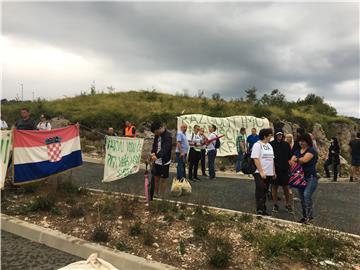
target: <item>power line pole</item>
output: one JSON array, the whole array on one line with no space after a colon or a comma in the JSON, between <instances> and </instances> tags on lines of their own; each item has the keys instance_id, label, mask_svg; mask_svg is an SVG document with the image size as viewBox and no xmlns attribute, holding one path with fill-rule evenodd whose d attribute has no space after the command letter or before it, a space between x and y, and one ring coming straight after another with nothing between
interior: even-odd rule
<instances>
[{"instance_id":1,"label":"power line pole","mask_svg":"<svg viewBox=\"0 0 360 270\"><path fill-rule=\"evenodd\" d=\"M22 101L24 101L23 88L23 84L19 84L21 85L21 91Z\"/></svg>"}]
</instances>

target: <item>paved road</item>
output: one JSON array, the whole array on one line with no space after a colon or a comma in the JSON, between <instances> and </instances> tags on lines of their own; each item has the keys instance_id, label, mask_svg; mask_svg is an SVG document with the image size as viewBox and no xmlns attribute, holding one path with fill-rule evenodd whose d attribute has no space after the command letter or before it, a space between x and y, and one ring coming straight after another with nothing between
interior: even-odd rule
<instances>
[{"instance_id":1,"label":"paved road","mask_svg":"<svg viewBox=\"0 0 360 270\"><path fill-rule=\"evenodd\" d=\"M23 238L1 230L1 269L6 270L53 270L58 269L76 261L83 260L83 259L77 257L46 246L41 244L39 244Z\"/></svg>"},{"instance_id":2,"label":"paved road","mask_svg":"<svg viewBox=\"0 0 360 270\"><path fill-rule=\"evenodd\" d=\"M320 183L316 192L313 198L316 217L314 221L315 225L357 234L360 234L360 183ZM179 197L179 200L187 202L201 203L207 205L230 209L248 212L254 212L255 203L254 194L255 185L252 179L248 178L243 180L226 178L219 178L215 180L209 180L203 177L203 181L192 184L193 192L191 195ZM92 163L85 163L82 167L73 171L73 180L80 185L85 187L143 195L143 171L123 179L108 183L102 183L103 165ZM279 213L273 214L275 217L290 220L298 220L301 216L300 203L295 200L295 215L289 215L284 209L283 204L279 203L281 208ZM273 208L268 202L268 209Z\"/></svg>"}]
</instances>

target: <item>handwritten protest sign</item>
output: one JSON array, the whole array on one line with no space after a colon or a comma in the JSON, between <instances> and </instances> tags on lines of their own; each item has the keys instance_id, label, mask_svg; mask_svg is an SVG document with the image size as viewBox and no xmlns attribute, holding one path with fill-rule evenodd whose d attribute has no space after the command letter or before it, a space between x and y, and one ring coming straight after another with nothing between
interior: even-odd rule
<instances>
[{"instance_id":1,"label":"handwritten protest sign","mask_svg":"<svg viewBox=\"0 0 360 270\"><path fill-rule=\"evenodd\" d=\"M188 125L187 133L191 134L194 125L196 124L205 129L205 134L208 135L208 126L212 124L217 125L217 130L215 133L219 135L225 135L220 139L221 145L220 149L218 149L217 156L222 156L237 155L236 140L242 127L246 128L246 134L249 135L252 128L256 128L258 131L263 128L267 128L271 126L267 118L258 118L251 116L243 116L219 117L212 117L204 115L198 114L190 114L186 115L178 116L178 129L183 122Z\"/></svg>"},{"instance_id":2,"label":"handwritten protest sign","mask_svg":"<svg viewBox=\"0 0 360 270\"><path fill-rule=\"evenodd\" d=\"M104 174L103 182L108 182L120 179L125 177L131 174L137 173L139 170L142 150L144 139L138 138L127 138L123 137L107 136L106 139L106 152Z\"/></svg>"},{"instance_id":3,"label":"handwritten protest sign","mask_svg":"<svg viewBox=\"0 0 360 270\"><path fill-rule=\"evenodd\" d=\"M1 171L0 188L3 188L4 186L5 179L9 161L10 159L10 151L12 147L12 131L5 130L1 130L1 143L0 147L1 151Z\"/></svg>"}]
</instances>

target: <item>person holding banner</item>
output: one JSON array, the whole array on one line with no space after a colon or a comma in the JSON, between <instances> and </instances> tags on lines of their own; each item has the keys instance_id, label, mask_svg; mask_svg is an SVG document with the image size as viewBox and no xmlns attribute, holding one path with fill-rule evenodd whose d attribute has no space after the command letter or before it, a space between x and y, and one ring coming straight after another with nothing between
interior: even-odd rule
<instances>
[{"instance_id":1,"label":"person holding banner","mask_svg":"<svg viewBox=\"0 0 360 270\"><path fill-rule=\"evenodd\" d=\"M217 135L213 132L215 132L217 128L215 125L210 125L209 128L209 132L208 139L209 143L207 145L208 164L209 172L209 177L210 179L214 179L216 177L215 168L215 162L217 151L216 147L215 147Z\"/></svg>"},{"instance_id":2,"label":"person holding banner","mask_svg":"<svg viewBox=\"0 0 360 270\"><path fill-rule=\"evenodd\" d=\"M125 126L124 133L125 137L136 137L136 130L135 126L129 121L127 121L125 122Z\"/></svg>"},{"instance_id":3,"label":"person holding banner","mask_svg":"<svg viewBox=\"0 0 360 270\"><path fill-rule=\"evenodd\" d=\"M182 124L179 131L177 132L176 139L176 151L177 171L177 179L179 180L185 177L186 177L185 167L185 163L188 150L189 146L188 145L187 137L186 136L187 126L186 124Z\"/></svg>"},{"instance_id":4,"label":"person holding banner","mask_svg":"<svg viewBox=\"0 0 360 270\"><path fill-rule=\"evenodd\" d=\"M155 185L159 190L158 195L162 198L164 198L166 192L167 186L167 180L169 177L169 168L171 161L172 139L171 134L166 129L160 122L154 121L151 126L151 130L155 135L151 153L151 161L154 162Z\"/></svg>"},{"instance_id":5,"label":"person holding banner","mask_svg":"<svg viewBox=\"0 0 360 270\"><path fill-rule=\"evenodd\" d=\"M1 130L5 130L8 129L8 126L5 120L1 119L0 126Z\"/></svg>"},{"instance_id":6,"label":"person holding banner","mask_svg":"<svg viewBox=\"0 0 360 270\"><path fill-rule=\"evenodd\" d=\"M21 116L21 118L17 120L15 126L17 130L36 130L37 128L35 121L31 118L30 117L30 110L27 108L23 108L20 110Z\"/></svg>"}]
</instances>

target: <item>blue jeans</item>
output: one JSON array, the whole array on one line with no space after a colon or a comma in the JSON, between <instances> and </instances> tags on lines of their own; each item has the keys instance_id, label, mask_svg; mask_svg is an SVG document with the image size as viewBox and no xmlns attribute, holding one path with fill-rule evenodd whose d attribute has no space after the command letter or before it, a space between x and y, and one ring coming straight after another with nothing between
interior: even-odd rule
<instances>
[{"instance_id":1,"label":"blue jeans","mask_svg":"<svg viewBox=\"0 0 360 270\"><path fill-rule=\"evenodd\" d=\"M305 218L313 218L313 207L312 196L316 189L318 184L318 180L316 176L310 176L310 177L306 179L307 183L307 187L298 189L298 193L301 201L303 216Z\"/></svg>"},{"instance_id":2,"label":"blue jeans","mask_svg":"<svg viewBox=\"0 0 360 270\"><path fill-rule=\"evenodd\" d=\"M215 178L216 174L215 176L215 161L217 150L215 149L216 150L212 150L208 151L207 156L208 154L208 161L209 177L211 178Z\"/></svg>"},{"instance_id":3,"label":"blue jeans","mask_svg":"<svg viewBox=\"0 0 360 270\"><path fill-rule=\"evenodd\" d=\"M186 175L185 169L185 165L186 155L182 157L181 158L180 153L176 152L177 171L177 179L179 179L179 180L186 176L185 173Z\"/></svg>"},{"instance_id":4,"label":"blue jeans","mask_svg":"<svg viewBox=\"0 0 360 270\"><path fill-rule=\"evenodd\" d=\"M236 166L236 172L240 172L241 170L241 165L243 160L244 154L243 152L239 152L237 157Z\"/></svg>"}]
</instances>

